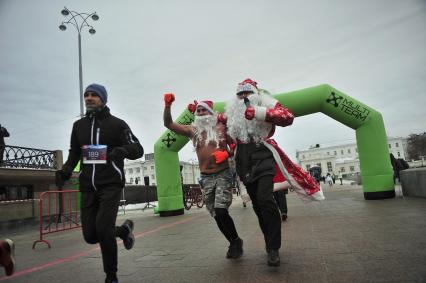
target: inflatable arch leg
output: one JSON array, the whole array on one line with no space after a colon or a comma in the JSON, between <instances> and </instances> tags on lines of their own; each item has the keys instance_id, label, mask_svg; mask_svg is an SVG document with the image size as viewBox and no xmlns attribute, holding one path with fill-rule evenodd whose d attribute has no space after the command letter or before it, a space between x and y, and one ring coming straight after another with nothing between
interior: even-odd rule
<instances>
[{"instance_id":1,"label":"inflatable arch leg","mask_svg":"<svg viewBox=\"0 0 426 283\"><path fill-rule=\"evenodd\" d=\"M293 112L296 117L314 113L321 112L355 130L363 184L364 198L368 200L391 198L395 196L392 167L390 163L386 132L381 114L373 109L327 85L318 86L292 92L274 95L274 97ZM178 151L190 140L167 129L154 145L155 164L157 179L158 209L160 216L166 216L183 214L182 188L179 167ZM181 124L191 124L195 116L186 109L175 121ZM224 102L214 103L214 109L219 112L224 112Z\"/></svg>"}]
</instances>

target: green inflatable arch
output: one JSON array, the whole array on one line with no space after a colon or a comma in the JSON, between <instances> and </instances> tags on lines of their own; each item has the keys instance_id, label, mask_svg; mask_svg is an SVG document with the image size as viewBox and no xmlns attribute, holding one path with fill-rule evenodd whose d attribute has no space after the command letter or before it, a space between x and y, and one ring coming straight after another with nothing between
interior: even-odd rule
<instances>
[{"instance_id":1,"label":"green inflatable arch","mask_svg":"<svg viewBox=\"0 0 426 283\"><path fill-rule=\"evenodd\" d=\"M386 134L382 117L380 113L328 85L318 86L291 92L273 95L278 101L293 112L296 117L314 113L321 112L355 130L360 164L361 174L365 200L391 198L395 196L395 192L393 180L393 172L390 161ZM166 216L183 214L181 179L179 168L178 151L190 140L167 129L155 144L154 149L157 180L158 210L161 216ZM192 124L194 116L186 109L175 122L182 124ZM214 109L219 112L224 112L224 102L214 103Z\"/></svg>"}]
</instances>

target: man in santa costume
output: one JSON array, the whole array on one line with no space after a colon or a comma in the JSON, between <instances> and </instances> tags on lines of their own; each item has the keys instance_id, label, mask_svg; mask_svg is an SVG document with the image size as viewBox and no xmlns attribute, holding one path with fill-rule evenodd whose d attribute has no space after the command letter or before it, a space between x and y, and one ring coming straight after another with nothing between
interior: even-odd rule
<instances>
[{"instance_id":1,"label":"man in santa costume","mask_svg":"<svg viewBox=\"0 0 426 283\"><path fill-rule=\"evenodd\" d=\"M219 117L219 121L227 119L228 133L237 143L235 155L237 174L246 187L253 204L253 208L258 218L260 227L264 236L268 258L266 263L270 266L280 266L279 250L281 246L281 219L279 210L273 196L273 190L292 188L306 200L319 200L323 198L319 187L309 174L293 163L278 146L276 142L270 138L274 133L276 125L284 127L292 124L294 116L288 109L284 107L268 93L257 88L257 83L249 78L238 84L235 98L226 105L224 117Z\"/></svg>"},{"instance_id":2,"label":"man in santa costume","mask_svg":"<svg viewBox=\"0 0 426 283\"><path fill-rule=\"evenodd\" d=\"M227 148L227 143L232 141L226 134L226 126L218 121L217 114L213 111L213 101L206 101L196 102L187 107L193 114L195 111L195 121L190 125L184 125L173 122L171 114L171 106L176 97L171 93L164 95L165 106L163 116L165 127L178 134L191 138L198 158L200 171L200 183L207 209L215 220L219 229L230 243L228 250L226 254L226 258L236 259L242 256L243 252L243 241L238 235L232 217L228 214L228 209L232 202L232 175L230 171L228 160L229 154Z\"/></svg>"}]
</instances>

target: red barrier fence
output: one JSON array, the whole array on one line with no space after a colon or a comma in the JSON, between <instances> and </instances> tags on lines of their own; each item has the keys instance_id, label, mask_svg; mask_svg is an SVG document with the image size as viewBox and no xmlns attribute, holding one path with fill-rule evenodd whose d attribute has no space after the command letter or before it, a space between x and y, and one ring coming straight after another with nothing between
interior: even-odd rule
<instances>
[{"instance_id":1,"label":"red barrier fence","mask_svg":"<svg viewBox=\"0 0 426 283\"><path fill-rule=\"evenodd\" d=\"M78 190L62 190L60 191L47 191L40 194L40 199L39 203L40 211L40 239L33 241L33 249L35 249L36 244L40 242L46 243L50 249L51 247L50 243L42 237L45 235L65 231L81 227L80 222L80 218L78 206Z\"/></svg>"}]
</instances>

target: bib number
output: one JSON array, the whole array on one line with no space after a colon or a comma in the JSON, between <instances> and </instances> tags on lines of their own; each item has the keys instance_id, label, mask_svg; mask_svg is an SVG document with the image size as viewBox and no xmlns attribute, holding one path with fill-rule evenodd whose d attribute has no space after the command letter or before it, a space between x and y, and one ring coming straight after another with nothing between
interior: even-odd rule
<instances>
[{"instance_id":1,"label":"bib number","mask_svg":"<svg viewBox=\"0 0 426 283\"><path fill-rule=\"evenodd\" d=\"M105 145L84 145L82 146L83 158L83 164L106 164L107 162L107 146Z\"/></svg>"}]
</instances>

